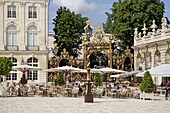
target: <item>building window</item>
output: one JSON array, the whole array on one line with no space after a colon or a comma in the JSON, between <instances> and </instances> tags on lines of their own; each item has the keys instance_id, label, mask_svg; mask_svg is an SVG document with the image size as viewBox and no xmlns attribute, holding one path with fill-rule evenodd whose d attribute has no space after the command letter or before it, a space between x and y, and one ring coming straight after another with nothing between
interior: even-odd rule
<instances>
[{"instance_id":1,"label":"building window","mask_svg":"<svg viewBox=\"0 0 170 113\"><path fill-rule=\"evenodd\" d=\"M13 26L9 26L6 31L6 45L9 46L13 46L17 45L17 30L16 26L12 25Z\"/></svg>"},{"instance_id":2,"label":"building window","mask_svg":"<svg viewBox=\"0 0 170 113\"><path fill-rule=\"evenodd\" d=\"M6 80L17 80L17 71L16 73L12 73L8 76L7 76ZM17 59L13 57L8 58L12 61L13 65L13 66L17 66Z\"/></svg>"},{"instance_id":3,"label":"building window","mask_svg":"<svg viewBox=\"0 0 170 113\"><path fill-rule=\"evenodd\" d=\"M28 28L28 46L38 46L38 36L37 27L36 26L32 26Z\"/></svg>"},{"instance_id":4,"label":"building window","mask_svg":"<svg viewBox=\"0 0 170 113\"><path fill-rule=\"evenodd\" d=\"M35 71L28 71L27 76L28 74L28 80L38 80L38 71L34 70ZM38 67L38 59L37 59L33 57L31 59L30 57L27 61L27 64L31 66Z\"/></svg>"},{"instance_id":5,"label":"building window","mask_svg":"<svg viewBox=\"0 0 170 113\"><path fill-rule=\"evenodd\" d=\"M8 6L8 12L7 17L10 18L16 18L16 6L10 5L12 6Z\"/></svg>"},{"instance_id":6,"label":"building window","mask_svg":"<svg viewBox=\"0 0 170 113\"><path fill-rule=\"evenodd\" d=\"M33 6L29 6L29 9L28 18L37 18L37 7Z\"/></svg>"}]
</instances>

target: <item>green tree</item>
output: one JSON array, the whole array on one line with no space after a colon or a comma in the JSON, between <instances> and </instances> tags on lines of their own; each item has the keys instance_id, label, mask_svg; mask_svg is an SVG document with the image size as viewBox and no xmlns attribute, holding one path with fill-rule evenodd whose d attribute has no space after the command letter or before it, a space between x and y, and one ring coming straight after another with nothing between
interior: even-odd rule
<instances>
[{"instance_id":1,"label":"green tree","mask_svg":"<svg viewBox=\"0 0 170 113\"><path fill-rule=\"evenodd\" d=\"M130 47L132 46L134 41L133 40L134 29L137 28L140 30L143 28L143 24L146 23L147 28L150 29L151 24L152 26L152 21L155 20L157 25L160 27L161 23L161 18L163 17L164 9L164 3L159 0L119 0L118 2L114 2L111 9L112 12L110 14L108 13L105 14L109 17L108 18L105 24L103 24L104 31L107 32L111 32L115 34L117 38L121 40L122 42L121 46L123 46L124 50L127 45Z\"/></svg>"},{"instance_id":2,"label":"green tree","mask_svg":"<svg viewBox=\"0 0 170 113\"><path fill-rule=\"evenodd\" d=\"M152 93L154 90L154 84L151 76L149 72L150 71L146 71L144 75L144 79L142 81L140 85L140 89L142 93L143 91L147 93Z\"/></svg>"},{"instance_id":3,"label":"green tree","mask_svg":"<svg viewBox=\"0 0 170 113\"><path fill-rule=\"evenodd\" d=\"M58 85L62 86L63 85L65 84L64 75L62 74L60 74L58 79L57 80Z\"/></svg>"},{"instance_id":4,"label":"green tree","mask_svg":"<svg viewBox=\"0 0 170 113\"><path fill-rule=\"evenodd\" d=\"M57 12L57 15L55 19L52 20L54 21L53 23L55 26L53 30L54 30L55 34L54 38L56 39L55 42L58 46L59 47L58 54L59 56L61 52L62 52L65 47L68 52L69 52L69 54L75 57L79 54L79 50L81 49L80 45L82 41L81 40L81 36L83 31L84 33L84 29L85 23L87 19L86 17L82 17L81 14L76 14L65 7L60 7Z\"/></svg>"},{"instance_id":5,"label":"green tree","mask_svg":"<svg viewBox=\"0 0 170 113\"><path fill-rule=\"evenodd\" d=\"M94 84L97 86L101 86L102 84L102 79L100 74L98 73L97 72L94 76Z\"/></svg>"},{"instance_id":6,"label":"green tree","mask_svg":"<svg viewBox=\"0 0 170 113\"><path fill-rule=\"evenodd\" d=\"M107 15L107 19L105 24L103 24L104 32L106 33L110 33L111 29L112 22L111 13L110 15L107 11L105 14Z\"/></svg>"},{"instance_id":7,"label":"green tree","mask_svg":"<svg viewBox=\"0 0 170 113\"><path fill-rule=\"evenodd\" d=\"M3 76L9 76L10 75L10 72L12 70L12 61L9 58L6 57L0 57L0 75L3 75ZM0 78L0 82L1 82L1 78ZM1 77L1 76L0 76Z\"/></svg>"}]
</instances>

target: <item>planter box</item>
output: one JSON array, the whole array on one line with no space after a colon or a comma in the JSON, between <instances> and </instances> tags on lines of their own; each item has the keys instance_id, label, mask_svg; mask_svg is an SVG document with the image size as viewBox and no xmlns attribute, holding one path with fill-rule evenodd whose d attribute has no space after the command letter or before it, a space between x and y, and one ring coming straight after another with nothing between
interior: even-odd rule
<instances>
[{"instance_id":1,"label":"planter box","mask_svg":"<svg viewBox=\"0 0 170 113\"><path fill-rule=\"evenodd\" d=\"M149 93L141 92L140 90L140 99L144 99L142 100L148 99L152 99L153 101L154 97L154 94L153 93Z\"/></svg>"},{"instance_id":2,"label":"planter box","mask_svg":"<svg viewBox=\"0 0 170 113\"><path fill-rule=\"evenodd\" d=\"M146 93L144 92L143 96L145 97L142 99L153 99L154 94L152 93Z\"/></svg>"}]
</instances>

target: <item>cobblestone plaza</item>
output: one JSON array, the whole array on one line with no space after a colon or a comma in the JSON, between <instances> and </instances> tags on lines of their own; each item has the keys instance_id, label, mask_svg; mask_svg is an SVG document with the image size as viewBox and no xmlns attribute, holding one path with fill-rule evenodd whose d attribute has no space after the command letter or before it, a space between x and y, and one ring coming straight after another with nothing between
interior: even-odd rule
<instances>
[{"instance_id":1,"label":"cobblestone plaza","mask_svg":"<svg viewBox=\"0 0 170 113\"><path fill-rule=\"evenodd\" d=\"M102 98L94 98L94 103L84 103L84 98L82 97L75 98L59 97L11 97L8 97L4 98L0 98L0 113L169 113L170 111L169 107L170 105L170 101L166 101L163 97L159 100L150 100L130 99L116 99L104 97Z\"/></svg>"}]
</instances>

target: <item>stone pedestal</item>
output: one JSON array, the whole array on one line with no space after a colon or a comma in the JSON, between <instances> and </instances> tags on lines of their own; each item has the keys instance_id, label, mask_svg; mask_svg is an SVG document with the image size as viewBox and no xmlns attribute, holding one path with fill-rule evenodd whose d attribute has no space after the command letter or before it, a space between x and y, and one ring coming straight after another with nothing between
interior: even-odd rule
<instances>
[{"instance_id":1,"label":"stone pedestal","mask_svg":"<svg viewBox=\"0 0 170 113\"><path fill-rule=\"evenodd\" d=\"M86 88L85 101L87 103L93 103L93 95L91 91L91 84L92 84L89 80L86 84Z\"/></svg>"}]
</instances>

